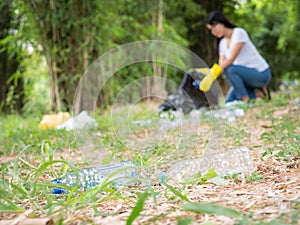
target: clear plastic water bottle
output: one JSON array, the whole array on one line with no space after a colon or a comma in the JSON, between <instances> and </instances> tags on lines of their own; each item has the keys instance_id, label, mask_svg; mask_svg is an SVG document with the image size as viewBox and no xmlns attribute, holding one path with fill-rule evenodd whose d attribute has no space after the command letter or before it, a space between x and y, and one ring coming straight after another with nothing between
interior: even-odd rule
<instances>
[{"instance_id":1,"label":"clear plastic water bottle","mask_svg":"<svg viewBox=\"0 0 300 225\"><path fill-rule=\"evenodd\" d=\"M97 186L102 184L107 178L108 183L111 181L114 185L118 186L131 185L135 183L138 175L137 169L135 165L130 161L125 161L121 162L115 163L100 166L85 168L80 169L77 173L74 172L68 173L61 178L56 179L51 182L58 184L63 184L70 187L78 186L78 190L84 191L89 190ZM62 188L55 188L51 191L55 194L69 193Z\"/></svg>"},{"instance_id":2,"label":"clear plastic water bottle","mask_svg":"<svg viewBox=\"0 0 300 225\"><path fill-rule=\"evenodd\" d=\"M222 177L228 175L237 174L246 172L250 172L253 168L253 164L248 147L238 147L240 148L231 149L219 152L213 154L205 155L203 157L181 161L174 164L163 174L163 180L175 180L182 183L185 179L191 178L197 174L207 174L208 170L213 168L218 175ZM160 174L160 179L162 178Z\"/></svg>"}]
</instances>

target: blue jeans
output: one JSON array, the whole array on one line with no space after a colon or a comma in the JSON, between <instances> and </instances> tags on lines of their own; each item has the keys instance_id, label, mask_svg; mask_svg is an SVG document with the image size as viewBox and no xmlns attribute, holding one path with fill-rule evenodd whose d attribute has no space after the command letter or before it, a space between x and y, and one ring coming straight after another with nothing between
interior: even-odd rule
<instances>
[{"instance_id":1,"label":"blue jeans","mask_svg":"<svg viewBox=\"0 0 300 225\"><path fill-rule=\"evenodd\" d=\"M229 65L225 70L225 76L228 82L231 86L227 94L225 101L226 103L241 99L246 96L249 96L250 99L255 99L256 97L255 93L255 89L265 87L269 82L271 78L271 72L269 68L262 72L260 72L255 69L237 65Z\"/></svg>"}]
</instances>

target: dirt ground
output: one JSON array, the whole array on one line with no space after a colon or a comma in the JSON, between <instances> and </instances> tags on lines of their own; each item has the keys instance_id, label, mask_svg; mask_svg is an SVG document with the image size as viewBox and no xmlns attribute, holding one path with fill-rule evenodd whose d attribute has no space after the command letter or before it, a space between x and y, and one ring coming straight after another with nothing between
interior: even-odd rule
<instances>
[{"instance_id":1,"label":"dirt ground","mask_svg":"<svg viewBox=\"0 0 300 225\"><path fill-rule=\"evenodd\" d=\"M267 118L262 115L260 108L254 107L247 110L245 115L236 119L230 126L243 128L247 132L243 133L244 137L240 139L238 145L248 146L251 150L251 155L254 167L253 172L262 177L250 181L245 177L239 176L228 179L229 183L222 185L208 182L204 184L188 186L180 190L182 194L186 195L191 202L208 202L232 208L248 216L253 223L238 223L241 224L258 224L258 220L266 223L282 216L285 224L289 224L292 220L293 211L299 206L300 192L300 156L291 157L290 161L286 162L279 158L268 155L262 160L261 157L263 152L269 148L274 149L279 148L281 143L264 141L261 137L264 132L271 132L274 128L274 124L270 121L270 117ZM177 217L184 218L193 218L192 224L198 224L206 222L212 222L205 224L226 225L232 225L237 223L234 218L218 215L198 214L191 212L185 211L181 208L184 202L173 194L173 193L158 182L151 185L155 192L159 193L156 198L150 197L146 200L141 214L132 224L161 224L165 225L178 224ZM118 199L105 201L96 204L98 210L101 215L94 215L93 209L85 209L71 214L64 222L64 224L101 224L119 225L126 224L126 221L136 203L136 193L145 191L140 185L122 190L125 199ZM271 119L281 119L288 114L295 119L299 119L300 112L300 108L292 105L287 107L280 107L274 108ZM208 129L206 124L199 124L200 127L193 127L197 130L201 129L204 133ZM231 143L234 137L229 135L225 141ZM190 134L194 132L193 128L189 125L187 128ZM72 153L72 161L76 160L76 151ZM197 148L203 147L203 143L198 143ZM234 144L227 144L227 147L235 147ZM296 133L300 133L299 127Z\"/></svg>"},{"instance_id":2,"label":"dirt ground","mask_svg":"<svg viewBox=\"0 0 300 225\"><path fill-rule=\"evenodd\" d=\"M286 162L276 157L266 155L262 161L261 155L268 147L273 149L280 145L280 143L272 143L264 141L261 137L262 133L272 131L273 126L270 120L266 120L262 117L258 117L261 113L259 108L250 108L244 116L239 118L230 125L243 127L247 132L247 138L243 139L241 144L251 147L256 146L260 146L252 148L251 153L254 166L253 172L257 174L262 175L262 179L251 181L244 177L238 177L230 180L229 184L221 185L210 183L199 185L195 185L181 191L193 202L210 202L235 209L245 214L252 215L252 221L259 221L270 222L281 215L285 215L283 221L288 225L291 221L291 217L292 213L299 203L300 191L300 157L292 157L291 162ZM229 217L203 214L198 214L184 211L180 208L183 202L176 198L171 200L160 194L156 203L150 198L145 204L142 214L133 224L177 224L176 217L186 218L189 217L193 218L192 224L199 224L206 221L212 222L214 224L230 225L235 223L234 219ZM128 207L128 202L120 200L106 202L101 204L101 211L106 212L113 213L117 216L101 217L95 219L100 224L124 224L131 211ZM280 119L287 114L299 120L300 109L293 106L273 108L272 119ZM167 192L165 188L161 186L154 187L158 192L162 193ZM300 218L298 214L298 224L300 224Z\"/></svg>"}]
</instances>

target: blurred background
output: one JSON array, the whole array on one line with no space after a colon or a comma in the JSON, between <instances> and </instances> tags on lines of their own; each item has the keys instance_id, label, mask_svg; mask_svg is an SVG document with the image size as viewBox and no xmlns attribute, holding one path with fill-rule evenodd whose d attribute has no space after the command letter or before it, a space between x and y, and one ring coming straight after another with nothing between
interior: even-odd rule
<instances>
[{"instance_id":1,"label":"blurred background","mask_svg":"<svg viewBox=\"0 0 300 225\"><path fill-rule=\"evenodd\" d=\"M198 55L210 67L217 59L216 42L205 26L204 19L210 11L217 9L223 11L233 23L247 30L258 49L270 64L273 77L271 84L272 90L276 91L281 81L292 81L300 78L299 72L300 68L299 59L300 51L300 0L187 0L183 1L169 0L151 0L147 1L131 0L90 0L86 1L78 0L66 0L62 1L48 0L0 0L0 113L5 114L13 113L32 114L42 114L47 112L70 111L72 107L75 90L86 69L101 55L118 46L132 42L146 40L162 40L176 43L189 49ZM113 101L124 85L145 76L167 77L180 84L184 72L171 67L153 62L134 66L129 66L118 71L99 94L98 107L107 108ZM222 88L226 91L226 81L221 78L220 83ZM175 91L166 86L166 94Z\"/></svg>"}]
</instances>

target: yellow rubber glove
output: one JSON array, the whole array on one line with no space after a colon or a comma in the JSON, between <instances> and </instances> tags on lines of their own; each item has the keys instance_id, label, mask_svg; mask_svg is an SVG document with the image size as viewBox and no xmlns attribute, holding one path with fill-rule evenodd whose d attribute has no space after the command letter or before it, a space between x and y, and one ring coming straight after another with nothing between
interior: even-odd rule
<instances>
[{"instance_id":1,"label":"yellow rubber glove","mask_svg":"<svg viewBox=\"0 0 300 225\"><path fill-rule=\"evenodd\" d=\"M210 88L212 84L218 77L222 72L223 71L221 67L217 64L214 64L210 70L210 72L206 74L206 75L200 83L200 87L199 89L204 92L207 92Z\"/></svg>"},{"instance_id":2,"label":"yellow rubber glove","mask_svg":"<svg viewBox=\"0 0 300 225\"><path fill-rule=\"evenodd\" d=\"M196 71L201 73L205 75L208 73L209 73L210 69L211 68L196 68Z\"/></svg>"},{"instance_id":3,"label":"yellow rubber glove","mask_svg":"<svg viewBox=\"0 0 300 225\"><path fill-rule=\"evenodd\" d=\"M190 72L196 71L201 73L205 75L208 73L209 73L210 69L211 68L207 68L206 67L202 68L192 68L187 71Z\"/></svg>"}]
</instances>

